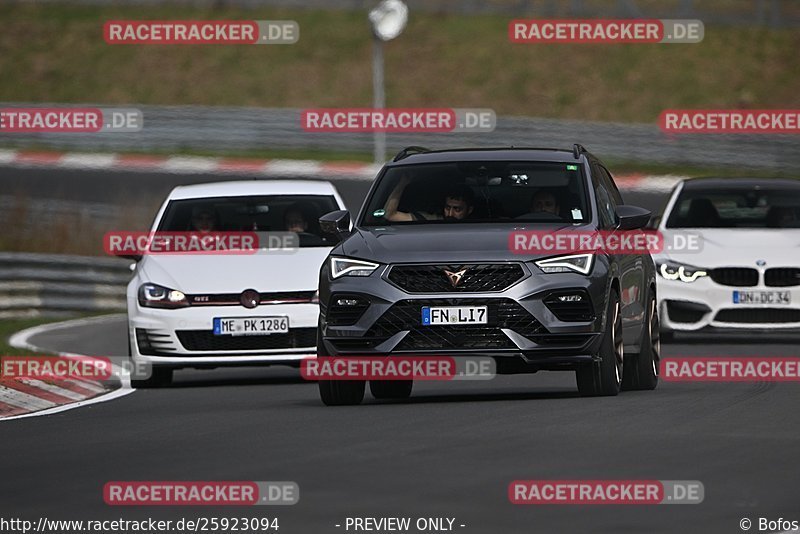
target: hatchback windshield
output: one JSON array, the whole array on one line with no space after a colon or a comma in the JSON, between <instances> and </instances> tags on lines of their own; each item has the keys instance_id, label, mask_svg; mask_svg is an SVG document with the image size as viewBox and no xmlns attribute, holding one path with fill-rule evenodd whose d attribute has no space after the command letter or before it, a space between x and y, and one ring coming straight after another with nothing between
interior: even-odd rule
<instances>
[{"instance_id":1,"label":"hatchback windshield","mask_svg":"<svg viewBox=\"0 0 800 534\"><path fill-rule=\"evenodd\" d=\"M158 230L164 232L198 231L202 232L294 232L300 236L299 247L334 246L332 239L321 232L318 220L321 215L337 210L338 206L333 196L317 195L273 195L264 196L200 198L196 199L176 200L170 202L159 225Z\"/></svg>"},{"instance_id":2,"label":"hatchback windshield","mask_svg":"<svg viewBox=\"0 0 800 534\"><path fill-rule=\"evenodd\" d=\"M591 219L580 165L548 162L492 161L410 165L388 169L368 203L361 224L365 226L381 226L397 224L426 224L466 222L479 223L514 221L553 223L584 223Z\"/></svg>"}]
</instances>

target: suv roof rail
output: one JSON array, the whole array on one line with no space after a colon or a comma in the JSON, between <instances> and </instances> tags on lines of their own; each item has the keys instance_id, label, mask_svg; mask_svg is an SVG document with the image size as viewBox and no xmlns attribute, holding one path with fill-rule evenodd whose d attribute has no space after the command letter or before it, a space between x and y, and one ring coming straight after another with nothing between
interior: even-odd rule
<instances>
[{"instance_id":1,"label":"suv roof rail","mask_svg":"<svg viewBox=\"0 0 800 534\"><path fill-rule=\"evenodd\" d=\"M412 154L421 153L431 152L431 150L427 148L419 146L408 146L400 151L395 156L392 161L396 162L405 158Z\"/></svg>"},{"instance_id":2,"label":"suv roof rail","mask_svg":"<svg viewBox=\"0 0 800 534\"><path fill-rule=\"evenodd\" d=\"M573 155L575 159L580 159L580 155L587 152L587 150L580 144L574 144L573 147Z\"/></svg>"}]
</instances>

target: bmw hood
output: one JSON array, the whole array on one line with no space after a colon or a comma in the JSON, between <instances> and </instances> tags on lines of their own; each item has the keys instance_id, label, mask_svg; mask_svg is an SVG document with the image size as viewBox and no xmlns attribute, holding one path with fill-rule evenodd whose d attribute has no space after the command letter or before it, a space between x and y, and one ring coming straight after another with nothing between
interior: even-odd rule
<instances>
[{"instance_id":1,"label":"bmw hood","mask_svg":"<svg viewBox=\"0 0 800 534\"><path fill-rule=\"evenodd\" d=\"M664 230L664 252L653 257L658 261L670 260L698 267L711 268L733 266L756 267L758 262L763 262L765 267L796 267L800 256L800 229L688 229L686 230ZM699 250L677 250L677 245L682 245L682 237L692 234L699 236Z\"/></svg>"},{"instance_id":2,"label":"bmw hood","mask_svg":"<svg viewBox=\"0 0 800 534\"><path fill-rule=\"evenodd\" d=\"M190 294L201 293L238 293L250 288L260 292L283 291L308 291L317 289L319 270L331 248L298 248L294 251L260 251L255 254L243 255L196 255L192 254L172 255L149 255L142 259L139 266L142 277L145 281L162 285Z\"/></svg>"},{"instance_id":3,"label":"bmw hood","mask_svg":"<svg viewBox=\"0 0 800 534\"><path fill-rule=\"evenodd\" d=\"M385 263L426 262L511 261L525 261L557 255L553 253L544 254L533 252L516 253L511 250L510 239L512 232L525 230L550 231L587 229L568 225L544 225L538 224L534 226L522 224L468 224L455 223L445 224L393 226L357 229L341 246L343 255Z\"/></svg>"}]
</instances>

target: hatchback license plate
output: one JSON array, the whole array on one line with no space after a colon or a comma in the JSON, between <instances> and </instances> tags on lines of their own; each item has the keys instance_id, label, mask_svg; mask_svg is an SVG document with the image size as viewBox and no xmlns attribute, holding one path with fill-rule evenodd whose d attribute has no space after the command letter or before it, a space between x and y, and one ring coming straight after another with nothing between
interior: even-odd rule
<instances>
[{"instance_id":1,"label":"hatchback license plate","mask_svg":"<svg viewBox=\"0 0 800 534\"><path fill-rule=\"evenodd\" d=\"M268 335L276 333L287 333L289 330L289 321L287 316L272 316L270 317L225 318L214 318L213 323L213 331L214 335L230 335L234 336L253 335Z\"/></svg>"}]
</instances>

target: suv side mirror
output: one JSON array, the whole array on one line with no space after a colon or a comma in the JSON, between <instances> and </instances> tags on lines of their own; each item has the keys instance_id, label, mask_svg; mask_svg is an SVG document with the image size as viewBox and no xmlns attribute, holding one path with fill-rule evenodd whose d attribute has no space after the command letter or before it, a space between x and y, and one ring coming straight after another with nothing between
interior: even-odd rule
<instances>
[{"instance_id":1,"label":"suv side mirror","mask_svg":"<svg viewBox=\"0 0 800 534\"><path fill-rule=\"evenodd\" d=\"M629 205L620 205L616 207L616 213L618 220L618 224L617 228L621 230L632 230L644 228L650 220L651 212L641 207Z\"/></svg>"},{"instance_id":2,"label":"suv side mirror","mask_svg":"<svg viewBox=\"0 0 800 534\"><path fill-rule=\"evenodd\" d=\"M351 220L349 211L345 210L339 210L326 214L319 218L320 227L323 233L335 236L341 241L350 233L350 224Z\"/></svg>"}]
</instances>

